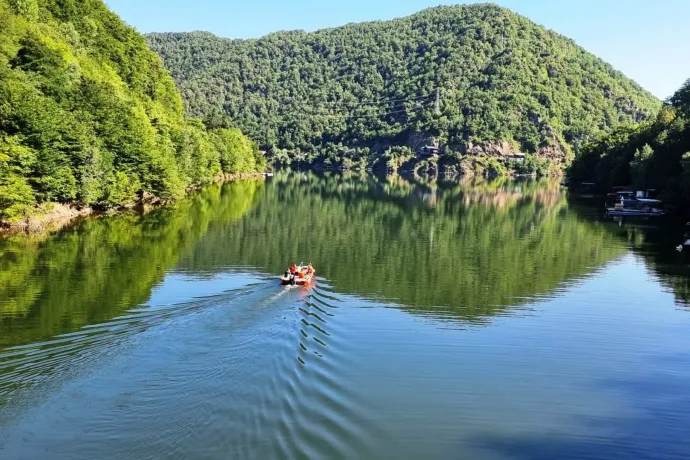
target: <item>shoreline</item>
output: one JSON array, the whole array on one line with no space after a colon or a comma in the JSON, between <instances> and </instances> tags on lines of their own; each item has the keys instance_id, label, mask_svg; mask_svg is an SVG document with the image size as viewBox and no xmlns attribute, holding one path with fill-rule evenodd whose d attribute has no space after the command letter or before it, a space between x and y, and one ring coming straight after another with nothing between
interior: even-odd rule
<instances>
[{"instance_id":1,"label":"shoreline","mask_svg":"<svg viewBox=\"0 0 690 460\"><path fill-rule=\"evenodd\" d=\"M43 203L35 208L36 213L17 222L11 222L0 221L0 238L21 235L33 235L38 233L59 231L65 228L81 219L117 215L133 211L142 213L165 206L175 202L148 195L134 202L126 204L107 210L102 210L86 206L79 206L72 203ZM185 197L209 185L253 178L264 178L268 176L269 172L248 173L224 175L214 182L199 186L188 187L185 192Z\"/></svg>"}]
</instances>

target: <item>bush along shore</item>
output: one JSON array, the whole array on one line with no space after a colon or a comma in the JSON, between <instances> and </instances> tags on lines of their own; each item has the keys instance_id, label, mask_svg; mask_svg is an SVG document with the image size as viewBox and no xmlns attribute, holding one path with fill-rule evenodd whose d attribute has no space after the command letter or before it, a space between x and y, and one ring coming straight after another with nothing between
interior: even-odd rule
<instances>
[{"instance_id":1,"label":"bush along shore","mask_svg":"<svg viewBox=\"0 0 690 460\"><path fill-rule=\"evenodd\" d=\"M83 218L112 215L129 212L144 213L162 206L173 205L179 200L164 199L142 192L137 200L111 207L93 206L85 206L78 203L62 203L54 202L44 203L33 208L19 219L5 220L0 220L0 236L5 236L21 234L32 234L56 231L67 227ZM247 179L262 180L266 177L266 173L260 172L232 174L222 174L215 183L226 182ZM186 194L198 193L204 186L187 187Z\"/></svg>"},{"instance_id":2,"label":"bush along shore","mask_svg":"<svg viewBox=\"0 0 690 460\"><path fill-rule=\"evenodd\" d=\"M208 122L185 116L181 97L171 77L156 54L149 49L143 36L125 24L100 1L81 2L54 0L0 0L0 181L0 222L6 227L26 226L58 216L80 215L130 206L138 201L169 202L182 197L186 191L229 176L258 173L265 169L266 162L256 145L222 116Z\"/></svg>"}]
</instances>

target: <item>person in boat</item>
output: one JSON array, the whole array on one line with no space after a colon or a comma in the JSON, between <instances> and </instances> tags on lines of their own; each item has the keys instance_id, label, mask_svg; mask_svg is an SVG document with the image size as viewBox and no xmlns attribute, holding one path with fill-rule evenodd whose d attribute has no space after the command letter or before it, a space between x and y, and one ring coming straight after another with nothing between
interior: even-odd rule
<instances>
[{"instance_id":1,"label":"person in boat","mask_svg":"<svg viewBox=\"0 0 690 460\"><path fill-rule=\"evenodd\" d=\"M290 267L290 272L291 274L295 274L297 270L297 268L295 264L292 264Z\"/></svg>"}]
</instances>

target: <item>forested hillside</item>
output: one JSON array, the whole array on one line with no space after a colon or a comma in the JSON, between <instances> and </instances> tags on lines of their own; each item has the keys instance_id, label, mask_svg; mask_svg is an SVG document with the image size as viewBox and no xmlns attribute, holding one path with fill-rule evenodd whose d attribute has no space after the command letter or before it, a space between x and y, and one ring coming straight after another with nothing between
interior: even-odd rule
<instances>
[{"instance_id":1,"label":"forested hillside","mask_svg":"<svg viewBox=\"0 0 690 460\"><path fill-rule=\"evenodd\" d=\"M575 160L569 173L570 178L573 182L594 181L602 191L610 190L612 186L631 184L638 189L656 189L664 199L681 208L681 213L687 215L690 202L690 79L665 103L656 118L634 125L622 126L603 134L598 138L584 147L581 155Z\"/></svg>"},{"instance_id":2,"label":"forested hillside","mask_svg":"<svg viewBox=\"0 0 690 460\"><path fill-rule=\"evenodd\" d=\"M260 167L263 160L255 146L236 129L226 129L227 122L220 119L209 132L201 121L184 117L182 101L172 79L140 34L126 25L99 0L0 0L0 221L20 219L43 202L67 202L108 207L132 201L145 192L164 199L178 197L190 186L211 182L222 174L252 171Z\"/></svg>"},{"instance_id":3,"label":"forested hillside","mask_svg":"<svg viewBox=\"0 0 690 460\"><path fill-rule=\"evenodd\" d=\"M147 41L160 55L180 87L188 113L211 120L220 114L228 114L243 130L281 161L300 160L344 164L371 162L370 153L394 163L395 157L409 154L409 150L388 147L406 145L413 148L429 142L438 142L445 157L460 159L462 155L500 155L520 151L563 159L583 142L600 131L625 123L639 122L657 113L660 101L605 63L571 41L503 8L488 4L431 8L399 20L357 24L309 33L299 31L274 33L258 40L228 40L204 32L151 34ZM436 89L440 91L440 110L436 113Z\"/></svg>"}]
</instances>

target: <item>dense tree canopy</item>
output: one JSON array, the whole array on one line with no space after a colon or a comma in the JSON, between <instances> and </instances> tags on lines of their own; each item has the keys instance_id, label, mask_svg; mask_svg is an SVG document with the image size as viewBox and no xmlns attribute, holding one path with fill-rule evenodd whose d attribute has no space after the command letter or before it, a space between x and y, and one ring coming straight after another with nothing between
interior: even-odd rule
<instances>
[{"instance_id":1,"label":"dense tree canopy","mask_svg":"<svg viewBox=\"0 0 690 460\"><path fill-rule=\"evenodd\" d=\"M209 132L201 121L184 118L182 102L174 83L156 55L148 48L144 38L107 9L102 0L0 0L0 220L20 218L36 204L49 201L71 202L107 207L135 200L136 193L144 191L160 197L178 197L189 186L209 182L223 173L249 172L261 166L258 150L237 131L218 128Z\"/></svg>"},{"instance_id":2,"label":"dense tree canopy","mask_svg":"<svg viewBox=\"0 0 690 460\"><path fill-rule=\"evenodd\" d=\"M392 145L417 145L432 136L446 145L445 154L473 153L472 147L504 141L514 150L563 156L597 132L620 124L638 122L652 116L659 107L659 101L623 75L570 40L505 9L490 4L431 8L412 16L392 21L357 24L309 33L300 31L275 33L257 40L228 40L203 32L154 34L148 36L149 44L159 53L181 89L188 113L209 119L226 112L247 133L281 160L337 160L360 161L371 152L381 154ZM437 114L435 102L437 87L440 91L440 109Z\"/></svg>"},{"instance_id":3,"label":"dense tree canopy","mask_svg":"<svg viewBox=\"0 0 690 460\"><path fill-rule=\"evenodd\" d=\"M583 181L595 181L603 191L618 185L632 185L640 189L657 189L662 197L681 208L686 215L690 199L690 79L664 105L656 118L634 125L619 127L603 134L598 138L584 146L582 154L574 162L569 173L570 177L574 182Z\"/></svg>"}]
</instances>

